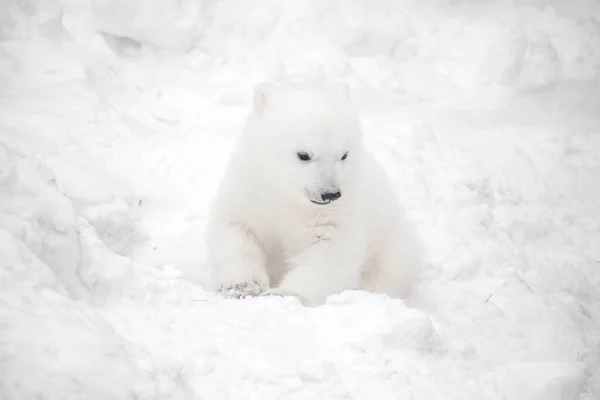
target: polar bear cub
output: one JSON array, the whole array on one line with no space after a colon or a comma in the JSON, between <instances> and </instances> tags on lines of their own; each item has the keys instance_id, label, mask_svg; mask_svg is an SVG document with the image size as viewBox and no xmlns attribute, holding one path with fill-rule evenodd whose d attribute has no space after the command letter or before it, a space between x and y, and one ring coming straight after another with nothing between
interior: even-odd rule
<instances>
[{"instance_id":1,"label":"polar bear cub","mask_svg":"<svg viewBox=\"0 0 600 400\"><path fill-rule=\"evenodd\" d=\"M414 272L419 263L417 243L405 219L401 208L382 168L363 146L361 127L347 85L335 83L293 83L275 84L265 83L255 87L252 109L246 121L244 130L231 157L210 215L206 235L206 242L214 289L228 297L243 297L247 295L295 295L306 305L321 305L329 295L352 289L362 289L397 297L406 295Z\"/></svg>"}]
</instances>

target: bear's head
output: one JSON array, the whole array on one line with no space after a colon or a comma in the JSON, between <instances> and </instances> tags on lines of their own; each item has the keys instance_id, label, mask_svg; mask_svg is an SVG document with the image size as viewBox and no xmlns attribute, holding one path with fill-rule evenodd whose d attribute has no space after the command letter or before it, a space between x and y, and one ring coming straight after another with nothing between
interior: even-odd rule
<instances>
[{"instance_id":1,"label":"bear's head","mask_svg":"<svg viewBox=\"0 0 600 400\"><path fill-rule=\"evenodd\" d=\"M289 200L297 201L322 207L332 204L343 204L358 185L362 152L362 134L357 114L347 85L336 83L289 83L285 84L260 84L255 88L253 109L248 118L246 128L247 138L252 145L253 163L259 163L263 181L274 198L284 196Z\"/></svg>"}]
</instances>

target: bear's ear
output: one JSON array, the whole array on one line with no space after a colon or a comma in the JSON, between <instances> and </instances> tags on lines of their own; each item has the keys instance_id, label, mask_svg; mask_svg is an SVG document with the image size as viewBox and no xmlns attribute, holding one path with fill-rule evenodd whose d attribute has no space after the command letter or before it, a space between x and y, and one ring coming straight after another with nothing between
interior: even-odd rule
<instances>
[{"instance_id":1,"label":"bear's ear","mask_svg":"<svg viewBox=\"0 0 600 400\"><path fill-rule=\"evenodd\" d=\"M255 86L254 90L253 103L253 109L257 114L261 114L266 108L270 102L274 91L274 86L269 83L262 83Z\"/></svg>"}]
</instances>

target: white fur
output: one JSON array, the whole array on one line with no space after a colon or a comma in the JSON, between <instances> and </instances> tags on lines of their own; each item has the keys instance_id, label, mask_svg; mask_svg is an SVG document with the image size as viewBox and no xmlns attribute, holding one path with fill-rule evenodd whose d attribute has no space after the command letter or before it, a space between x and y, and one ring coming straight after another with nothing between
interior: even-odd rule
<instances>
[{"instance_id":1,"label":"white fur","mask_svg":"<svg viewBox=\"0 0 600 400\"><path fill-rule=\"evenodd\" d=\"M233 154L211 213L206 236L215 289L227 296L239 297L262 294L296 295L307 305L321 305L329 295L351 289L364 289L396 296L406 295L411 276L418 263L416 242L406 223L401 209L382 169L373 157L363 148L360 125L346 84L262 84L256 87L253 108L246 122L245 129ZM320 201L322 192L342 192L341 198L328 204L315 204L311 201ZM311 161L300 161L297 152L305 152L312 156ZM347 160L340 159L347 152Z\"/></svg>"}]
</instances>

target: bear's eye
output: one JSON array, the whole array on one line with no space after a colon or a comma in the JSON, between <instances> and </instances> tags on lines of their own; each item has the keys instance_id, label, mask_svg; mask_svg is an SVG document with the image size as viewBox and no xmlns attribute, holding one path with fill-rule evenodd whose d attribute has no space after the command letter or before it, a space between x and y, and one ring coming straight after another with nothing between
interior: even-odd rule
<instances>
[{"instance_id":1,"label":"bear's eye","mask_svg":"<svg viewBox=\"0 0 600 400\"><path fill-rule=\"evenodd\" d=\"M308 161L312 158L305 152L298 152L297 155L300 160L304 161Z\"/></svg>"},{"instance_id":2,"label":"bear's eye","mask_svg":"<svg viewBox=\"0 0 600 400\"><path fill-rule=\"evenodd\" d=\"M345 160L347 158L348 154L348 152L346 152L341 158L341 160Z\"/></svg>"}]
</instances>

